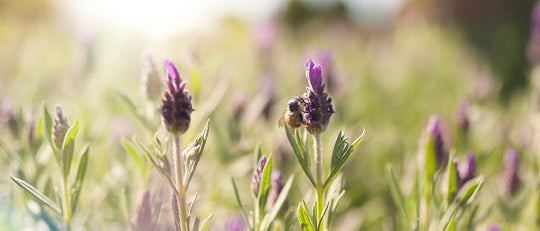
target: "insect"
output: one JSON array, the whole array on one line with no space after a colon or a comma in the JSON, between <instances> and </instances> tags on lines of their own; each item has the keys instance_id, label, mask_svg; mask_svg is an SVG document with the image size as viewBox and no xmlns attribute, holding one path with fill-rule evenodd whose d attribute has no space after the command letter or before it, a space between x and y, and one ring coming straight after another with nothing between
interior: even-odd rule
<instances>
[{"instance_id":1,"label":"insect","mask_svg":"<svg viewBox=\"0 0 540 231\"><path fill-rule=\"evenodd\" d=\"M303 111L304 107L303 99L301 97L295 96L289 100L287 104L287 108L284 111L278 122L278 126L282 128L285 124L293 131L298 128L304 123L302 114L301 112Z\"/></svg>"}]
</instances>

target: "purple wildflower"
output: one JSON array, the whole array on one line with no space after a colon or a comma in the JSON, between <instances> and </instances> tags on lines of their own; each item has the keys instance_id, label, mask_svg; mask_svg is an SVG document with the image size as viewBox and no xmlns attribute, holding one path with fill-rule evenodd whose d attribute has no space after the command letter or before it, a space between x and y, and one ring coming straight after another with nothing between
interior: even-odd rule
<instances>
[{"instance_id":1,"label":"purple wildflower","mask_svg":"<svg viewBox=\"0 0 540 231\"><path fill-rule=\"evenodd\" d=\"M518 155L515 149L511 148L508 148L505 153L505 158L503 174L503 179L506 192L511 195L515 195L519 189L521 185L521 181L519 177L519 164Z\"/></svg>"},{"instance_id":2,"label":"purple wildflower","mask_svg":"<svg viewBox=\"0 0 540 231\"><path fill-rule=\"evenodd\" d=\"M435 158L437 168L439 168L444 165L445 162L448 158L448 152L445 145L440 126L440 120L437 116L433 115L432 117L431 115L427 128L427 130L429 137L433 143Z\"/></svg>"},{"instance_id":3,"label":"purple wildflower","mask_svg":"<svg viewBox=\"0 0 540 231\"><path fill-rule=\"evenodd\" d=\"M487 230L488 231L500 231L501 230L498 226L494 225L490 226Z\"/></svg>"},{"instance_id":4,"label":"purple wildflower","mask_svg":"<svg viewBox=\"0 0 540 231\"><path fill-rule=\"evenodd\" d=\"M191 103L192 98L185 89L186 82L182 80L176 68L172 62L168 59L163 62L168 71L168 76L166 83L168 87L168 91L165 91L163 100L163 104L159 111L162 115L164 125L169 132L176 135L185 133L189 127L191 114L194 110Z\"/></svg>"},{"instance_id":5,"label":"purple wildflower","mask_svg":"<svg viewBox=\"0 0 540 231\"><path fill-rule=\"evenodd\" d=\"M150 230L154 230L154 227L152 221L153 216L152 215L152 208L150 200L150 193L148 189L146 189L143 194L141 202L138 206L137 209L135 220L135 230L137 231Z\"/></svg>"},{"instance_id":6,"label":"purple wildflower","mask_svg":"<svg viewBox=\"0 0 540 231\"><path fill-rule=\"evenodd\" d=\"M258 163L257 168L254 172L252 178L252 189L255 195L258 195L262 178L263 171L265 166L266 166L267 161L267 157L266 156L262 156Z\"/></svg>"},{"instance_id":7,"label":"purple wildflower","mask_svg":"<svg viewBox=\"0 0 540 231\"><path fill-rule=\"evenodd\" d=\"M67 132L70 126L68 121L64 114L60 105L56 105L56 115L53 122L52 127L52 135L51 137L55 146L60 150L63 146L64 139Z\"/></svg>"},{"instance_id":8,"label":"purple wildflower","mask_svg":"<svg viewBox=\"0 0 540 231\"><path fill-rule=\"evenodd\" d=\"M454 161L454 166L456 170L458 188L460 188L466 183L475 177L476 159L474 152L470 151L469 150L466 161L464 168L463 168L458 171L457 161L457 157Z\"/></svg>"},{"instance_id":9,"label":"purple wildflower","mask_svg":"<svg viewBox=\"0 0 540 231\"><path fill-rule=\"evenodd\" d=\"M322 70L321 66L315 64L310 58L306 64L306 77L310 85L308 88L308 92L304 94L303 98L305 105L303 113L306 129L312 134L319 134L325 131L328 125L331 115L335 112L331 103L331 99L324 91L325 85L322 80Z\"/></svg>"},{"instance_id":10,"label":"purple wildflower","mask_svg":"<svg viewBox=\"0 0 540 231\"><path fill-rule=\"evenodd\" d=\"M243 231L245 227L245 223L242 217L238 214L234 214L228 218L225 224L225 231Z\"/></svg>"},{"instance_id":11,"label":"purple wildflower","mask_svg":"<svg viewBox=\"0 0 540 231\"><path fill-rule=\"evenodd\" d=\"M11 105L11 104L7 103L3 103L0 109L0 122L1 122L6 125L13 136L14 137L19 137L20 133L21 123L19 118L17 114Z\"/></svg>"},{"instance_id":12,"label":"purple wildflower","mask_svg":"<svg viewBox=\"0 0 540 231\"><path fill-rule=\"evenodd\" d=\"M270 196L270 200L269 202L272 208L274 206L284 186L282 179L282 175L280 171L278 170L273 170L271 174Z\"/></svg>"},{"instance_id":13,"label":"purple wildflower","mask_svg":"<svg viewBox=\"0 0 540 231\"><path fill-rule=\"evenodd\" d=\"M469 127L470 124L468 116L469 105L469 101L465 99L461 99L458 103L455 111L454 118L455 123L459 130L462 134L467 134Z\"/></svg>"}]
</instances>

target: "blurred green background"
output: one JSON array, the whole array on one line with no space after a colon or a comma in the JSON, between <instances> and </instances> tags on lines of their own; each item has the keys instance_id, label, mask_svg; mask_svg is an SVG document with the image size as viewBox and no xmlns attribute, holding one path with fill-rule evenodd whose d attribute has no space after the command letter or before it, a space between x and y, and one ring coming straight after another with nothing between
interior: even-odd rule
<instances>
[{"instance_id":1,"label":"blurred green background","mask_svg":"<svg viewBox=\"0 0 540 231\"><path fill-rule=\"evenodd\" d=\"M61 104L70 122L78 118L81 125L77 146L91 144L90 164L80 203L83 212L76 218L79 226L92 230L124 230L132 218L144 187L157 187L151 184L155 174L142 172L122 147L121 141L135 136L149 140L161 123L156 111L160 101L149 102L141 90L141 74L144 64L143 52L151 49L160 75L166 74L161 64L163 59L170 58L176 63L193 97L194 112L191 127L183 141L183 146L193 139L208 117L212 122L209 140L191 191L199 191L198 215L215 214L213 224L219 231L232 212L239 212L229 180L235 176L247 199L249 191L252 152L259 143L264 153L274 153L274 165L288 175L296 173L294 192L289 199L293 207L310 188L300 171L282 129L277 128L277 122L289 98L305 92L304 62L310 57L323 66L336 113L323 137L323 151L328 164L331 148L339 130L343 130L347 137L357 137L365 127L367 136L344 169L346 194L336 230L394 230L397 213L389 194L383 168L388 164L395 166L404 188L411 188L416 160L417 141L430 115L441 115L446 142L462 160L467 149L478 153L478 173L488 176L479 201L486 210L497 200L504 149L510 146L519 149L526 197L533 197L538 177L536 135L538 128L538 96L530 74L533 68L526 55L534 1L489 0L471 1L462 0L308 1L265 1L258 7L243 1L233 1L228 7L210 3L141 2L118 1L0 0L0 100L3 112L13 109L21 119L21 128L36 122L42 103L46 103L51 111L55 104ZM0 227L7 230L38 229L44 225L30 216L21 191L8 178L19 169L0 151ZM454 116L460 99L468 101L469 135L466 143L460 141ZM36 179L58 177L58 170L46 155L27 153L48 166ZM6 118L0 126L0 139L16 149L23 140L10 134ZM121 97L127 96L154 122L149 125L142 123ZM503 214L494 208L479 227L506 222ZM536 218L524 211L520 228L525 231Z\"/></svg>"}]
</instances>

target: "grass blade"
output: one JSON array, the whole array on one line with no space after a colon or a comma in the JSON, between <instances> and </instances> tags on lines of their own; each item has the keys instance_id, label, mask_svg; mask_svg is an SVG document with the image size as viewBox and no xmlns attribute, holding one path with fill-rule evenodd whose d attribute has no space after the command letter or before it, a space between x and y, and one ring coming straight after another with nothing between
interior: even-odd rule
<instances>
[{"instance_id":1,"label":"grass blade","mask_svg":"<svg viewBox=\"0 0 540 231\"><path fill-rule=\"evenodd\" d=\"M54 202L31 185L24 181L24 180L11 176L10 175L11 180L35 198L37 202L38 202L48 207L53 211L59 216L61 217L62 211L61 213L60 207L57 206Z\"/></svg>"}]
</instances>

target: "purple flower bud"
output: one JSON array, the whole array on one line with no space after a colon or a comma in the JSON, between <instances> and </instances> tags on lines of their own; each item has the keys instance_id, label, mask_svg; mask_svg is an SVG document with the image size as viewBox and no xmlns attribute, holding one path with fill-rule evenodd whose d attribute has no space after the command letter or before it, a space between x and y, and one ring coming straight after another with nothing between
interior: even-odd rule
<instances>
[{"instance_id":1,"label":"purple flower bud","mask_svg":"<svg viewBox=\"0 0 540 231\"><path fill-rule=\"evenodd\" d=\"M135 230L137 231L150 230L154 230L152 220L153 216L152 215L152 208L150 200L150 193L148 189L146 189L143 194L142 199L139 205L138 204L135 220Z\"/></svg>"},{"instance_id":2,"label":"purple flower bud","mask_svg":"<svg viewBox=\"0 0 540 231\"><path fill-rule=\"evenodd\" d=\"M1 108L0 109L0 121L7 126L13 137L17 137L18 138L20 134L21 123L19 117L11 105L11 104L7 103L3 103Z\"/></svg>"},{"instance_id":3,"label":"purple flower bud","mask_svg":"<svg viewBox=\"0 0 540 231\"><path fill-rule=\"evenodd\" d=\"M460 188L466 183L475 177L476 159L474 152L470 151L469 150L466 162L464 167L462 170L464 171L460 171L458 188Z\"/></svg>"},{"instance_id":4,"label":"purple flower bud","mask_svg":"<svg viewBox=\"0 0 540 231\"><path fill-rule=\"evenodd\" d=\"M487 230L488 231L500 231L501 230L498 226L494 225L490 226Z\"/></svg>"},{"instance_id":5,"label":"purple flower bud","mask_svg":"<svg viewBox=\"0 0 540 231\"><path fill-rule=\"evenodd\" d=\"M324 91L325 84L322 81L322 71L320 66L315 64L310 58L305 66L306 66L306 77L309 81L310 87L308 87L308 92L304 94L303 98L304 104L304 108L303 115L306 128L311 134L319 134L325 131L329 123L330 117L335 112L331 103L332 99Z\"/></svg>"},{"instance_id":6,"label":"purple flower bud","mask_svg":"<svg viewBox=\"0 0 540 231\"><path fill-rule=\"evenodd\" d=\"M466 134L468 132L469 128L469 122L468 113L469 105L469 101L465 99L463 99L459 101L455 111L454 118L455 123L459 130L462 134Z\"/></svg>"},{"instance_id":7,"label":"purple flower bud","mask_svg":"<svg viewBox=\"0 0 540 231\"><path fill-rule=\"evenodd\" d=\"M165 60L164 65L168 71L168 78L165 80L169 90L164 92L163 104L159 111L161 113L164 125L169 132L177 135L185 133L189 127L191 114L194 110L191 103L192 98L185 89L186 82L182 80L176 68L170 60Z\"/></svg>"},{"instance_id":8,"label":"purple flower bud","mask_svg":"<svg viewBox=\"0 0 540 231\"><path fill-rule=\"evenodd\" d=\"M263 171L265 166L267 162L267 158L266 156L262 156L258 163L257 167L253 174L252 179L252 189L255 195L258 195L262 178Z\"/></svg>"},{"instance_id":9,"label":"purple flower bud","mask_svg":"<svg viewBox=\"0 0 540 231\"><path fill-rule=\"evenodd\" d=\"M70 126L68 121L66 117L63 114L63 113L62 109L60 105L56 105L56 113L52 126L52 135L51 137L55 146L60 150L63 146L64 139L67 132Z\"/></svg>"},{"instance_id":10,"label":"purple flower bud","mask_svg":"<svg viewBox=\"0 0 540 231\"><path fill-rule=\"evenodd\" d=\"M519 162L516 150L512 148L508 148L505 153L505 158L503 174L503 179L506 192L507 193L512 196L519 190L521 185L521 181L519 177Z\"/></svg>"},{"instance_id":11,"label":"purple flower bud","mask_svg":"<svg viewBox=\"0 0 540 231\"><path fill-rule=\"evenodd\" d=\"M245 227L245 223L242 217L238 214L234 214L228 218L225 224L225 231L243 231Z\"/></svg>"},{"instance_id":12,"label":"purple flower bud","mask_svg":"<svg viewBox=\"0 0 540 231\"><path fill-rule=\"evenodd\" d=\"M453 166L454 166L456 181L456 185L458 189L461 187L459 166L458 165L459 161L458 158L454 158L452 161Z\"/></svg>"},{"instance_id":13,"label":"purple flower bud","mask_svg":"<svg viewBox=\"0 0 540 231\"><path fill-rule=\"evenodd\" d=\"M278 170L273 170L271 174L270 197L270 202L269 200L270 206L271 207L273 207L277 200L282 190L284 185L282 179L282 175L280 171Z\"/></svg>"},{"instance_id":14,"label":"purple flower bud","mask_svg":"<svg viewBox=\"0 0 540 231\"><path fill-rule=\"evenodd\" d=\"M322 69L320 65L316 65L311 58L306 62L305 66L306 70L306 77L308 81L310 84L311 89L312 89L317 93L321 93L324 89L324 87L322 81Z\"/></svg>"},{"instance_id":15,"label":"purple flower bud","mask_svg":"<svg viewBox=\"0 0 540 231\"><path fill-rule=\"evenodd\" d=\"M435 159L437 168L439 168L444 165L445 162L448 158L448 152L446 148L440 127L440 121L438 117L439 116L434 115L432 116L431 116L427 127L427 131L429 135L429 137L433 143L434 149L433 151L435 155Z\"/></svg>"}]
</instances>

